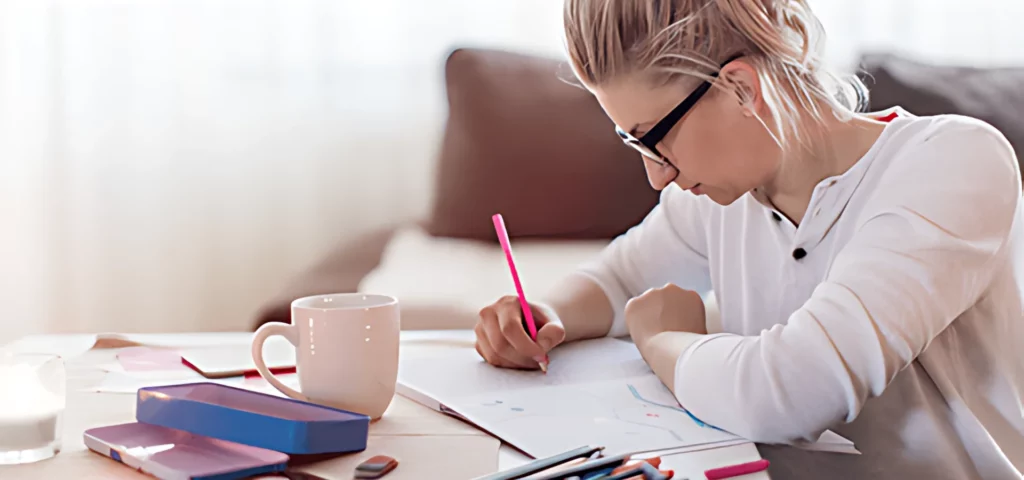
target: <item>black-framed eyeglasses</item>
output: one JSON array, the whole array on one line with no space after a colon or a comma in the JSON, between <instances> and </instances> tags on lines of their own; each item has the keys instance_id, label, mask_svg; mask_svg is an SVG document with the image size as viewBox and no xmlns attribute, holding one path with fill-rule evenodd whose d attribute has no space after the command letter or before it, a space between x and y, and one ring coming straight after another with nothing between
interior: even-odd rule
<instances>
[{"instance_id":1,"label":"black-framed eyeglasses","mask_svg":"<svg viewBox=\"0 0 1024 480\"><path fill-rule=\"evenodd\" d=\"M679 121L690 111L712 86L712 82L704 81L669 113L658 122L645 134L638 138L616 126L616 132L624 143L635 149L648 159L663 167L670 167L678 171L676 167L669 162L665 156L658 151L657 146ZM743 55L735 55L721 64L721 68L742 56ZM710 76L714 79L720 72L715 72Z\"/></svg>"}]
</instances>

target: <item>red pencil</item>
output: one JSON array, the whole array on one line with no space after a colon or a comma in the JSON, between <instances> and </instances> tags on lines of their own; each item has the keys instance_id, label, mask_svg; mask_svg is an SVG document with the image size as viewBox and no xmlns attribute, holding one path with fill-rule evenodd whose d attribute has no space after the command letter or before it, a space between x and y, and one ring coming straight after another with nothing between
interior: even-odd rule
<instances>
[{"instance_id":1,"label":"red pencil","mask_svg":"<svg viewBox=\"0 0 1024 480\"><path fill-rule=\"evenodd\" d=\"M762 471L767 469L770 461L763 459L755 461L746 463L706 470L705 475L708 480L719 480Z\"/></svg>"}]
</instances>

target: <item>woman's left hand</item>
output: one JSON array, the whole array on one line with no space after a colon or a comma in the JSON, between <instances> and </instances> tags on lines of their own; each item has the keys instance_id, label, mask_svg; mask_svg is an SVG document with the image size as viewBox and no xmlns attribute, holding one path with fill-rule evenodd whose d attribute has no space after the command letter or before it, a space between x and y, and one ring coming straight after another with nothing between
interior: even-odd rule
<instances>
[{"instance_id":1,"label":"woman's left hand","mask_svg":"<svg viewBox=\"0 0 1024 480\"><path fill-rule=\"evenodd\" d=\"M667 284L660 288L653 288L630 300L625 307L625 320L633 341L640 347L657 334L664 332L686 332L698 334L707 334L705 310L703 301L699 294L693 291L684 289L673 284Z\"/></svg>"},{"instance_id":2,"label":"woman's left hand","mask_svg":"<svg viewBox=\"0 0 1024 480\"><path fill-rule=\"evenodd\" d=\"M703 300L698 293L668 283L665 287L651 289L629 301L625 309L625 320L631 336L641 355L661 381L674 393L674 382L677 359L690 345L707 333L705 311Z\"/></svg>"}]
</instances>

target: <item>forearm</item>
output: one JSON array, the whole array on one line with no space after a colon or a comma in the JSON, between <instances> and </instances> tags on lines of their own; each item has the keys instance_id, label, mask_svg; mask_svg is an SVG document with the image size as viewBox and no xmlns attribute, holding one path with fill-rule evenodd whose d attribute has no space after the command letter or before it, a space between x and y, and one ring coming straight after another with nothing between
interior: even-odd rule
<instances>
[{"instance_id":1,"label":"forearm","mask_svg":"<svg viewBox=\"0 0 1024 480\"><path fill-rule=\"evenodd\" d=\"M646 338L634 339L640 353L646 362L662 382L666 386L675 394L675 377L678 360L689 347L706 335L684 332L667 331L658 333Z\"/></svg>"},{"instance_id":2,"label":"forearm","mask_svg":"<svg viewBox=\"0 0 1024 480\"><path fill-rule=\"evenodd\" d=\"M576 274L566 278L555 291L544 299L544 303L553 309L566 330L566 342L602 337L609 333L614 316L613 310L610 301L599 285L584 275Z\"/></svg>"}]
</instances>

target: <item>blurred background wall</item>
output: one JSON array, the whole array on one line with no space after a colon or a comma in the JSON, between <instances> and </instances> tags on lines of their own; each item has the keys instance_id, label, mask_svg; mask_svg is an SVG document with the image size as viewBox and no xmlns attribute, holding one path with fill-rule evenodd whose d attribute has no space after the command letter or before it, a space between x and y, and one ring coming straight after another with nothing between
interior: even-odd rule
<instances>
[{"instance_id":1,"label":"blurred background wall","mask_svg":"<svg viewBox=\"0 0 1024 480\"><path fill-rule=\"evenodd\" d=\"M249 327L254 310L290 278L341 240L380 225L419 218L430 208L433 162L445 116L441 66L446 53L456 45L493 46L522 52L562 55L561 0L277 0L0 0L0 342L36 332L235 330ZM811 0L830 34L825 56L833 63L848 70L865 51L893 51L931 62L967 65L1024 65L1024 3L1019 0Z\"/></svg>"}]
</instances>

